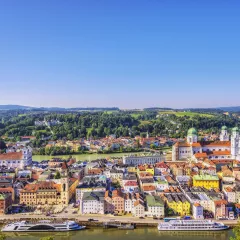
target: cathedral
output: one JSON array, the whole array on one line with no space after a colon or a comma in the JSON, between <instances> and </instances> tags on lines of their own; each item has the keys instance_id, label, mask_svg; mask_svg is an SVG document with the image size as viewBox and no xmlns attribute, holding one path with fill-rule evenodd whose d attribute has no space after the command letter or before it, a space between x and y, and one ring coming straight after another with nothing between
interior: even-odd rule
<instances>
[{"instance_id":1,"label":"cathedral","mask_svg":"<svg viewBox=\"0 0 240 240\"><path fill-rule=\"evenodd\" d=\"M172 161L191 159L195 159L197 160L201 158L206 158L214 160L219 160L234 159L240 160L240 148L239 133L239 129L236 127L232 129L231 140L226 126L221 127L220 141L204 141L198 142L198 134L195 128L189 128L187 136L187 140L183 142L178 142L173 146L172 153Z\"/></svg>"}]
</instances>

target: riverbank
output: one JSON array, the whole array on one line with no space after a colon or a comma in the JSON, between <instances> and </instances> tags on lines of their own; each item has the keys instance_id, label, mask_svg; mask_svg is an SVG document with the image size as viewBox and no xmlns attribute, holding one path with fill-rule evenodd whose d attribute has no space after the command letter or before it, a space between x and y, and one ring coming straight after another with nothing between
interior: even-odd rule
<instances>
[{"instance_id":1,"label":"riverbank","mask_svg":"<svg viewBox=\"0 0 240 240\"><path fill-rule=\"evenodd\" d=\"M122 157L126 155L135 154L139 155L137 154L147 153L145 152L129 152L125 153L125 152L123 153L118 153L100 154L96 153L82 154L70 154L74 159L75 157L77 161L91 161L99 159L103 159L104 158L108 159L112 157ZM53 158L61 158L66 159L70 156L68 155L58 155L54 156L42 155L33 155L32 157L33 161L40 161L38 162L45 160L49 160Z\"/></svg>"},{"instance_id":2,"label":"riverbank","mask_svg":"<svg viewBox=\"0 0 240 240\"><path fill-rule=\"evenodd\" d=\"M134 230L122 230L114 229L92 228L81 231L65 232L19 232L14 232L4 233L6 240L18 239L19 240L38 240L43 237L47 237L52 236L56 240L61 240L65 239L74 240L84 239L91 240L117 240L121 239L128 240L136 240L134 239L143 240L149 239L154 240L192 240L194 237L194 240L229 240L232 235L232 230L227 231L209 232L206 231L202 232L162 232L155 228L148 227L138 228Z\"/></svg>"}]
</instances>

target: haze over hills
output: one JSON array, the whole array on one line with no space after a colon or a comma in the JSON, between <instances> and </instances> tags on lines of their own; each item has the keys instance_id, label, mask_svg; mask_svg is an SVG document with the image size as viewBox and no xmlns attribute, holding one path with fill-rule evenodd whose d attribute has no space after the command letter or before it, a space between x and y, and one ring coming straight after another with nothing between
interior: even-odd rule
<instances>
[{"instance_id":1,"label":"haze over hills","mask_svg":"<svg viewBox=\"0 0 240 240\"><path fill-rule=\"evenodd\" d=\"M57 111L75 110L77 111L78 110L119 110L119 108L115 107L92 107L80 108L82 107L76 108L71 108L53 107L35 107L19 105L14 105L8 104L10 105L0 105L0 110L40 110Z\"/></svg>"},{"instance_id":2,"label":"haze over hills","mask_svg":"<svg viewBox=\"0 0 240 240\"><path fill-rule=\"evenodd\" d=\"M104 110L121 110L117 107L77 107L73 108L55 107L35 107L20 105L16 105L8 104L6 105L0 105L0 110L37 110L56 111L73 111L99 110L97 111ZM160 107L154 107L144 108L144 110L191 110L213 110L213 109L225 111L234 112L240 112L240 106L234 106L230 107L225 107L207 108L185 108L179 109Z\"/></svg>"}]
</instances>

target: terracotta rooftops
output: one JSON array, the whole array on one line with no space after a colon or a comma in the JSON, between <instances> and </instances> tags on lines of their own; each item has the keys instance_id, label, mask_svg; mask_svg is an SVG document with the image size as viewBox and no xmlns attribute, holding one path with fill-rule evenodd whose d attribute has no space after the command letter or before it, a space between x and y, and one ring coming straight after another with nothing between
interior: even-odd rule
<instances>
[{"instance_id":1,"label":"terracotta rooftops","mask_svg":"<svg viewBox=\"0 0 240 240\"><path fill-rule=\"evenodd\" d=\"M41 191L42 189L42 191L55 190L59 192L61 191L61 184L57 184L53 182L41 181L43 182L39 182L35 184L27 184L22 191L23 192L35 192L39 190Z\"/></svg>"},{"instance_id":2,"label":"terracotta rooftops","mask_svg":"<svg viewBox=\"0 0 240 240\"><path fill-rule=\"evenodd\" d=\"M0 154L0 160L19 160L23 159L23 153L21 152L10 152L8 153Z\"/></svg>"}]
</instances>

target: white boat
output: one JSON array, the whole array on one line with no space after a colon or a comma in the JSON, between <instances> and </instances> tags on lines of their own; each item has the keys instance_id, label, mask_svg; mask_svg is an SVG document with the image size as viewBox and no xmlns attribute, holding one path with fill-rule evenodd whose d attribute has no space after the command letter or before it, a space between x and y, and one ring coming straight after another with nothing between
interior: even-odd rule
<instances>
[{"instance_id":1,"label":"white boat","mask_svg":"<svg viewBox=\"0 0 240 240\"><path fill-rule=\"evenodd\" d=\"M222 223L215 222L210 220L172 220L168 222L159 223L158 228L159 231L219 231L229 229L229 226L227 226Z\"/></svg>"},{"instance_id":2,"label":"white boat","mask_svg":"<svg viewBox=\"0 0 240 240\"><path fill-rule=\"evenodd\" d=\"M74 221L68 221L61 223L53 223L50 221L40 221L37 223L30 223L26 221L22 221L18 222L15 222L7 225L3 227L1 231L4 232L44 232L48 231L49 232L54 231L52 232L58 231L56 232L67 231L74 231L81 230L86 228L85 226L81 226Z\"/></svg>"}]
</instances>

